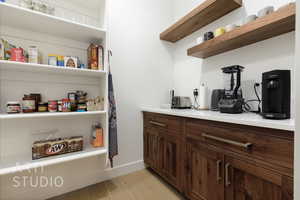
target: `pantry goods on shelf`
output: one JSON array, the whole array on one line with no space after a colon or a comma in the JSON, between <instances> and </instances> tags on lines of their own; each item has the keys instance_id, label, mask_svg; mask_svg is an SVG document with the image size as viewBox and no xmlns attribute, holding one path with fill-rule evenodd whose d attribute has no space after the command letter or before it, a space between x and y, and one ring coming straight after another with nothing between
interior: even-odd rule
<instances>
[{"instance_id":1,"label":"pantry goods on shelf","mask_svg":"<svg viewBox=\"0 0 300 200\"><path fill-rule=\"evenodd\" d=\"M50 140L38 141L34 142L32 146L32 159L35 160L47 157L52 156L70 153L80 151L84 150L83 149L83 137L81 136L76 136L78 137L63 138L59 138Z\"/></svg>"},{"instance_id":2,"label":"pantry goods on shelf","mask_svg":"<svg viewBox=\"0 0 300 200\"><path fill-rule=\"evenodd\" d=\"M104 48L100 45L91 44L87 50L87 64L83 63L81 59L77 56L67 56L55 54L48 54L48 65L52 66L65 67L85 69L98 70L104 70ZM5 60L19 62L38 64L42 64L42 50L36 46L33 45L29 46L27 50L21 47L17 47L16 45L12 44L6 40L0 38L0 60Z\"/></svg>"},{"instance_id":3,"label":"pantry goods on shelf","mask_svg":"<svg viewBox=\"0 0 300 200\"><path fill-rule=\"evenodd\" d=\"M59 100L49 100L43 103L41 94L25 94L21 102L17 101L9 101L6 106L6 110L8 114L17 114L23 112L23 113L46 112L78 112L95 111L99 111L104 110L104 98L98 97L94 99L87 99L87 93L83 91L72 92L68 93L67 98L63 98Z\"/></svg>"},{"instance_id":4,"label":"pantry goods on shelf","mask_svg":"<svg viewBox=\"0 0 300 200\"><path fill-rule=\"evenodd\" d=\"M83 151L84 147L84 140L83 136L73 136L75 137L57 138L53 139L41 140L34 142L32 146L32 159L35 160L48 157L53 156L70 153L74 152ZM92 126L92 130L91 134L90 139L91 146L95 148L104 147L104 134L103 129L100 123L96 123Z\"/></svg>"}]
</instances>

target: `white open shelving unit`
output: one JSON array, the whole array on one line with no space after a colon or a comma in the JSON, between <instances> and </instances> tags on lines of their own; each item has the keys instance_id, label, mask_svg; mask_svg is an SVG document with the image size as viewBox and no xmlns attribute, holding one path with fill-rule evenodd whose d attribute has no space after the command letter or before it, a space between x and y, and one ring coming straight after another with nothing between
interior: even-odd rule
<instances>
[{"instance_id":1,"label":"white open shelving unit","mask_svg":"<svg viewBox=\"0 0 300 200\"><path fill-rule=\"evenodd\" d=\"M63 117L76 116L80 117L81 116L100 115L105 115L106 113L106 111L91 111L87 112L63 112L49 113L51 112L43 113L31 113L13 114L0 114L0 119L18 119L41 118L45 118L56 117L54 118Z\"/></svg>"},{"instance_id":2,"label":"white open shelving unit","mask_svg":"<svg viewBox=\"0 0 300 200\"><path fill-rule=\"evenodd\" d=\"M88 42L101 40L105 37L106 33L105 29L95 27L88 25L82 24L65 19L54 16L49 15L27 9L15 5L4 3L0 3L0 12L2 16L1 24L5 26L9 26L23 29L32 30L30 31L45 33L62 37L66 37L66 35L69 39L78 40L84 42Z\"/></svg>"},{"instance_id":3,"label":"white open shelving unit","mask_svg":"<svg viewBox=\"0 0 300 200\"><path fill-rule=\"evenodd\" d=\"M106 76L106 71L98 70L83 69L54 66L43 64L38 64L26 63L16 62L12 61L0 60L0 69L7 70L23 71L24 72L28 71L29 72L35 72L59 74L72 75L82 76L97 77L101 78Z\"/></svg>"},{"instance_id":4,"label":"white open shelving unit","mask_svg":"<svg viewBox=\"0 0 300 200\"><path fill-rule=\"evenodd\" d=\"M106 155L108 147L108 116L107 109L108 105L107 76L106 66L104 71L58 67L45 64L34 64L0 60L0 106L1 110L0 119L0 175L6 175L36 168L48 166L71 161L99 155ZM56 54L78 56L87 64L86 50L90 43L99 43L103 45L106 53L107 51L107 32L105 28L105 23L99 27L88 25L63 18L49 15L27 9L8 3L0 3L0 38L3 38L18 46L22 46L36 45L43 52L44 62L50 51L60 51ZM4 114L6 101L21 100L23 94L32 93L41 93L45 100L62 98L69 92L76 90L86 90L92 99L97 96L103 96L105 100L105 111L86 112L52 113L10 114ZM47 134L38 135L36 132L43 132L43 130L57 130L61 131L58 137L67 137L79 135L84 136L85 142L83 151L36 160L31 160L31 148L34 141L47 138ZM93 148L88 144L92 124L96 122L100 122L104 130L105 147L101 148ZM106 21L106 13L102 13L102 22ZM100 5L106 8L105 0L101 0ZM54 38L53 42L48 38ZM19 146L15 149L13 145Z\"/></svg>"},{"instance_id":5,"label":"white open shelving unit","mask_svg":"<svg viewBox=\"0 0 300 200\"><path fill-rule=\"evenodd\" d=\"M0 176L25 171L43 167L67 162L75 160L82 159L94 156L105 154L107 153L107 149L105 148L100 148L86 147L80 154L76 152L57 156L53 157L50 157L39 160L25 160L21 158L19 159L17 163L16 164L16 159L11 160L13 161L8 161L5 163L1 163L0 166Z\"/></svg>"}]
</instances>

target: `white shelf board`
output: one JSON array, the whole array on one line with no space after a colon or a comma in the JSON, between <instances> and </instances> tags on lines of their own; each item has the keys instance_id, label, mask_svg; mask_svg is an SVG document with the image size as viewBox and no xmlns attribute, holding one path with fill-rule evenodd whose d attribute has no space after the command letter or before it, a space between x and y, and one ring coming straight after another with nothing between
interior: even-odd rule
<instances>
[{"instance_id":1,"label":"white shelf board","mask_svg":"<svg viewBox=\"0 0 300 200\"><path fill-rule=\"evenodd\" d=\"M36 118L44 118L55 117L59 117L78 116L82 116L97 115L101 115L106 114L106 111L90 111L86 112L58 112L50 113L52 112L38 113L29 113L11 114L0 114L0 119L19 119Z\"/></svg>"},{"instance_id":2,"label":"white shelf board","mask_svg":"<svg viewBox=\"0 0 300 200\"><path fill-rule=\"evenodd\" d=\"M100 28L78 23L73 21L46 14L6 3L0 3L0 24L3 25L17 28L24 29L36 32L45 33L52 35L66 38L88 43L90 42L102 40L104 39L106 34L106 30Z\"/></svg>"},{"instance_id":3,"label":"white shelf board","mask_svg":"<svg viewBox=\"0 0 300 200\"><path fill-rule=\"evenodd\" d=\"M106 154L108 149L104 148L94 148L90 146L83 151L66 154L46 158L37 160L24 160L24 158L18 159L14 161L1 161L0 168L0 175L5 175L20 172L27 170L44 167L57 164L71 161L90 157L100 155Z\"/></svg>"},{"instance_id":4,"label":"white shelf board","mask_svg":"<svg viewBox=\"0 0 300 200\"><path fill-rule=\"evenodd\" d=\"M48 73L58 74L75 75L81 76L96 77L105 77L106 73L105 71L99 70L82 69L66 67L54 66L42 64L25 63L12 61L2 60L0 60L0 69L8 70L23 71L37 72Z\"/></svg>"}]
</instances>

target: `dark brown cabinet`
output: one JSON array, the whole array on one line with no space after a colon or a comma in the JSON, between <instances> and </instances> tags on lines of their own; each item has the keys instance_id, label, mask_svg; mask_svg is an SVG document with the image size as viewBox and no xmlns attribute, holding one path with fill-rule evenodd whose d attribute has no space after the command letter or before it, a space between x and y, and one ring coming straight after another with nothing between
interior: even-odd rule
<instances>
[{"instance_id":1,"label":"dark brown cabinet","mask_svg":"<svg viewBox=\"0 0 300 200\"><path fill-rule=\"evenodd\" d=\"M183 118L151 113L144 113L144 157L145 163L167 181L175 187L191 200L293 200L293 166L294 132L279 130L224 123L202 120Z\"/></svg>"},{"instance_id":2,"label":"dark brown cabinet","mask_svg":"<svg viewBox=\"0 0 300 200\"><path fill-rule=\"evenodd\" d=\"M181 186L182 178L181 176L182 172L182 144L181 140L182 138L182 134L180 129L174 129L174 125L178 125L182 122L176 118L158 118L160 117L153 118L150 115L146 124L145 122L144 133L144 159L145 163L153 169L164 178L168 182L175 187L180 191L182 190Z\"/></svg>"},{"instance_id":3,"label":"dark brown cabinet","mask_svg":"<svg viewBox=\"0 0 300 200\"><path fill-rule=\"evenodd\" d=\"M159 155L158 154L158 133L152 130L145 130L144 135L144 162L149 165L156 169L158 166Z\"/></svg>"},{"instance_id":4,"label":"dark brown cabinet","mask_svg":"<svg viewBox=\"0 0 300 200\"><path fill-rule=\"evenodd\" d=\"M224 160L222 154L201 144L197 144L197 142L189 140L191 141L187 141L186 147L187 149L186 153L187 157L186 176L187 180L186 183L187 189L186 194L190 199L195 200L224 200L224 184L223 186L224 178Z\"/></svg>"},{"instance_id":5,"label":"dark brown cabinet","mask_svg":"<svg viewBox=\"0 0 300 200\"><path fill-rule=\"evenodd\" d=\"M179 187L180 183L180 166L182 166L178 164L180 161L180 141L176 138L175 138L168 136L162 136L160 140L160 146L159 150L161 151L160 154L162 156L160 160L160 165L161 163L160 169L164 175L173 186Z\"/></svg>"},{"instance_id":6,"label":"dark brown cabinet","mask_svg":"<svg viewBox=\"0 0 300 200\"><path fill-rule=\"evenodd\" d=\"M257 166L246 161L241 160L231 157L226 157L225 172L226 176L225 181L226 193L226 200L259 200L264 199L281 200L292 199L286 195L284 190L283 179L284 177L280 174L268 169L264 168L261 166Z\"/></svg>"}]
</instances>

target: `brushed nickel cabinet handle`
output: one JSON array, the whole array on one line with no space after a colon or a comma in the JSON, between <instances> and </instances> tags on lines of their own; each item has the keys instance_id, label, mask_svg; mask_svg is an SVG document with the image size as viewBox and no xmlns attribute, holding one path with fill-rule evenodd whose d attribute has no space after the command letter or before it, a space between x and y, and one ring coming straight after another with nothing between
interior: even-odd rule
<instances>
[{"instance_id":1,"label":"brushed nickel cabinet handle","mask_svg":"<svg viewBox=\"0 0 300 200\"><path fill-rule=\"evenodd\" d=\"M222 179L221 175L220 174L220 167L222 163L221 159L220 161L219 159L217 162L217 182L219 183Z\"/></svg>"},{"instance_id":2,"label":"brushed nickel cabinet handle","mask_svg":"<svg viewBox=\"0 0 300 200\"><path fill-rule=\"evenodd\" d=\"M153 121L149 121L150 124L162 127L166 127L168 125L165 124Z\"/></svg>"},{"instance_id":3,"label":"brushed nickel cabinet handle","mask_svg":"<svg viewBox=\"0 0 300 200\"><path fill-rule=\"evenodd\" d=\"M229 167L231 166L230 163L227 163L225 166L225 186L228 187L231 183L229 179Z\"/></svg>"},{"instance_id":4,"label":"brushed nickel cabinet handle","mask_svg":"<svg viewBox=\"0 0 300 200\"><path fill-rule=\"evenodd\" d=\"M247 150L248 150L254 145L251 143L242 143L231 140L226 139L210 135L204 133L201 135L205 138L211 139L217 141L233 145L240 147L242 147L246 149Z\"/></svg>"}]
</instances>

